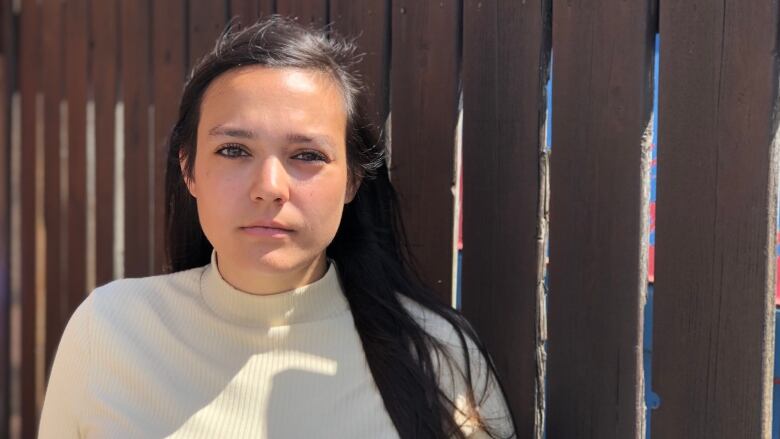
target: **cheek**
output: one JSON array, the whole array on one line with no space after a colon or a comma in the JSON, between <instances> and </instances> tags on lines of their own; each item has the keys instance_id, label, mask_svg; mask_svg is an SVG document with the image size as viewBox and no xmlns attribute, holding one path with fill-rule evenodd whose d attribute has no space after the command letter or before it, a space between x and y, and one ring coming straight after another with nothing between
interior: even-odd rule
<instances>
[{"instance_id":1,"label":"cheek","mask_svg":"<svg viewBox=\"0 0 780 439\"><path fill-rule=\"evenodd\" d=\"M346 179L339 176L334 176L334 178L322 179L318 179L318 181L312 181L300 186L298 193L301 198L299 205L300 210L307 216L312 227L326 227L330 229L338 226L341 216L344 204L346 188Z\"/></svg>"},{"instance_id":2,"label":"cheek","mask_svg":"<svg viewBox=\"0 0 780 439\"><path fill-rule=\"evenodd\" d=\"M250 184L252 177L251 172L251 168L245 167L230 166L215 160L202 163L196 174L198 185L198 191L208 197L214 202L218 204L224 199L225 202L230 202L237 197L238 194L246 192L247 188Z\"/></svg>"},{"instance_id":3,"label":"cheek","mask_svg":"<svg viewBox=\"0 0 780 439\"><path fill-rule=\"evenodd\" d=\"M219 232L220 224L224 225L224 219L235 216L240 194L243 194L241 178L233 173L224 173L217 169L212 169L207 166L202 166L196 176L198 197L197 198L198 212L204 232L213 234Z\"/></svg>"}]
</instances>

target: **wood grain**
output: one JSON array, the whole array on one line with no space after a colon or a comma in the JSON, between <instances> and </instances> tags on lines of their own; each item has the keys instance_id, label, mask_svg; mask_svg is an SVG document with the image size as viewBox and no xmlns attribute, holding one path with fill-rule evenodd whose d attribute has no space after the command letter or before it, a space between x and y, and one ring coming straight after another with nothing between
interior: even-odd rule
<instances>
[{"instance_id":1,"label":"wood grain","mask_svg":"<svg viewBox=\"0 0 780 439\"><path fill-rule=\"evenodd\" d=\"M542 385L537 378L537 305L536 290L544 246L537 243L545 237L540 236L540 190L543 186L540 164L544 147L543 129L546 116L546 82L548 75L551 37L549 1L521 2L467 0L464 5L463 55L463 247L461 309L485 342L493 357L515 416L518 437L541 437L541 421L536 410L544 410Z\"/></svg>"},{"instance_id":2,"label":"wood grain","mask_svg":"<svg viewBox=\"0 0 780 439\"><path fill-rule=\"evenodd\" d=\"M68 185L67 212L68 220L66 269L68 282L67 287L66 305L64 311L63 328L72 314L88 293L86 283L87 269L86 257L87 251L87 183L86 138L87 121L86 116L88 65L88 51L87 22L88 6L86 0L68 0L65 30L67 49L67 57L65 61L68 108ZM46 297L52 297L50 291Z\"/></svg>"},{"instance_id":3,"label":"wood grain","mask_svg":"<svg viewBox=\"0 0 780 439\"><path fill-rule=\"evenodd\" d=\"M346 38L355 39L360 53L364 54L361 62L357 68L368 90L365 104L374 124L383 129L389 108L389 74L390 52L390 0L366 0L359 3L347 0L330 0L330 16L334 30Z\"/></svg>"},{"instance_id":4,"label":"wood grain","mask_svg":"<svg viewBox=\"0 0 780 439\"><path fill-rule=\"evenodd\" d=\"M661 401L652 418L652 435L665 438L703 438L770 437L774 314L774 282L777 185L778 20L780 9L778 0L709 2L698 0L660 2L660 19L659 134L653 356L653 386Z\"/></svg>"},{"instance_id":5,"label":"wood grain","mask_svg":"<svg viewBox=\"0 0 780 439\"><path fill-rule=\"evenodd\" d=\"M0 215L0 322L10 322L11 302L11 261L10 257L11 237L11 139L10 134L12 65L14 65L12 35L10 29L12 17L11 4L9 0L0 0L0 188L0 212L8 212ZM9 435L9 419L11 402L10 379L10 325L4 323L0 328L0 434Z\"/></svg>"},{"instance_id":6,"label":"wood grain","mask_svg":"<svg viewBox=\"0 0 780 439\"><path fill-rule=\"evenodd\" d=\"M652 109L652 73L655 30L650 1L625 2L618 0L603 0L594 2L553 0L553 103L550 204L549 326L548 361L548 438L644 438L644 394L642 384L642 314L646 289L650 141L648 128Z\"/></svg>"},{"instance_id":7,"label":"wood grain","mask_svg":"<svg viewBox=\"0 0 780 439\"><path fill-rule=\"evenodd\" d=\"M212 50L215 45L215 41L222 31L226 23L227 15L227 4L222 0L189 0L189 28L188 32L189 62L189 69L193 68L198 60Z\"/></svg>"},{"instance_id":8,"label":"wood grain","mask_svg":"<svg viewBox=\"0 0 780 439\"><path fill-rule=\"evenodd\" d=\"M392 149L391 178L401 198L401 210L409 237L410 249L416 260L421 277L433 288L444 303L451 303L453 259L453 205L455 130L457 118L458 88L458 71L460 19L457 2L451 1L438 3L410 1L393 2L392 19L392 58L391 73Z\"/></svg>"},{"instance_id":9,"label":"wood grain","mask_svg":"<svg viewBox=\"0 0 780 439\"><path fill-rule=\"evenodd\" d=\"M23 0L21 4L19 55L20 60L18 73L21 102L21 153L20 186L21 194L20 230L21 248L20 263L21 267L20 280L21 333L18 338L21 344L21 363L24 366L19 369L20 406L18 411L21 418L21 437L25 439L35 439L37 428L37 400L39 396L36 373L36 254L37 250L36 237L36 140L36 96L40 83L38 62L40 51L40 11L36 0Z\"/></svg>"},{"instance_id":10,"label":"wood grain","mask_svg":"<svg viewBox=\"0 0 780 439\"><path fill-rule=\"evenodd\" d=\"M122 6L122 35L121 39L123 99L124 105L124 181L125 203L124 208L125 222L125 277L147 276L151 273L152 198L150 192L150 159L149 108L151 99L149 71L151 30L149 20L151 12L149 3L143 1L131 2L123 1Z\"/></svg>"},{"instance_id":11,"label":"wood grain","mask_svg":"<svg viewBox=\"0 0 780 439\"><path fill-rule=\"evenodd\" d=\"M229 19L238 18L243 26L249 25L259 17L259 2L256 0L230 0L229 3L230 8Z\"/></svg>"},{"instance_id":12,"label":"wood grain","mask_svg":"<svg viewBox=\"0 0 780 439\"><path fill-rule=\"evenodd\" d=\"M316 27L322 27L330 21L328 14L328 2L325 0L277 0L276 5L277 13L293 18L304 24L310 24Z\"/></svg>"},{"instance_id":13,"label":"wood grain","mask_svg":"<svg viewBox=\"0 0 780 439\"><path fill-rule=\"evenodd\" d=\"M167 156L167 141L171 131L177 120L179 103L185 78L185 49L187 34L184 18L186 3L182 0L159 0L154 3L154 21L153 38L156 43L153 48L153 83L154 87L153 100L155 110L154 129L154 250L153 272L160 273L167 271L167 265L165 247L166 238L165 197L165 176Z\"/></svg>"},{"instance_id":14,"label":"wood grain","mask_svg":"<svg viewBox=\"0 0 780 439\"><path fill-rule=\"evenodd\" d=\"M45 260L46 274L46 291L52 293L46 300L46 342L44 354L47 374L63 328L67 304L67 276L63 269L63 256L67 249L64 245L67 214L62 208L61 190L61 105L64 98L64 60L63 53L65 49L64 38L64 10L62 2L57 0L47 0L42 3L41 16L42 24L41 41L43 56L39 62L42 74L43 109L44 171L44 221L46 232Z\"/></svg>"},{"instance_id":15,"label":"wood grain","mask_svg":"<svg viewBox=\"0 0 780 439\"><path fill-rule=\"evenodd\" d=\"M91 32L93 93L95 105L95 223L96 286L100 286L114 279L115 266L114 253L115 166L115 118L119 59L118 10L117 0L90 1L91 11Z\"/></svg>"}]
</instances>

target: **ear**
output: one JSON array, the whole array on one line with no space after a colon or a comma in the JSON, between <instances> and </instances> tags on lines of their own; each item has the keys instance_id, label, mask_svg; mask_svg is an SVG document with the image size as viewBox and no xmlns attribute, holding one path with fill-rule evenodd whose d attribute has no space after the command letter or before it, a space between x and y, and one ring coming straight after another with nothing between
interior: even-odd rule
<instances>
[{"instance_id":1,"label":"ear","mask_svg":"<svg viewBox=\"0 0 780 439\"><path fill-rule=\"evenodd\" d=\"M197 197L195 189L196 189L195 184L193 180L187 176L186 169L186 164L187 160L184 154L184 150L180 148L179 153L179 163L181 171L182 176L190 194L195 198Z\"/></svg>"},{"instance_id":2,"label":"ear","mask_svg":"<svg viewBox=\"0 0 780 439\"><path fill-rule=\"evenodd\" d=\"M362 179L354 177L351 175L349 176L347 185L345 197L345 204L352 202L360 186Z\"/></svg>"}]
</instances>

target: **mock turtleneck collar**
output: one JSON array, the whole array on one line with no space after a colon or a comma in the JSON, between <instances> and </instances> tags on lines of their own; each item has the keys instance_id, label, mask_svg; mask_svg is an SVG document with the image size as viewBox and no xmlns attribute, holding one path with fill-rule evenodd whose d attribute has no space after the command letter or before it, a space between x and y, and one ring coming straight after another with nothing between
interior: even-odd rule
<instances>
[{"instance_id":1,"label":"mock turtleneck collar","mask_svg":"<svg viewBox=\"0 0 780 439\"><path fill-rule=\"evenodd\" d=\"M216 252L212 250L211 263L205 267L200 280L201 293L207 305L217 314L228 321L246 326L269 327L308 322L330 318L349 309L348 303L342 291L334 261L330 260L326 274L320 279L310 284L287 291L269 295L256 295L239 290L230 285L220 274L217 265Z\"/></svg>"}]
</instances>

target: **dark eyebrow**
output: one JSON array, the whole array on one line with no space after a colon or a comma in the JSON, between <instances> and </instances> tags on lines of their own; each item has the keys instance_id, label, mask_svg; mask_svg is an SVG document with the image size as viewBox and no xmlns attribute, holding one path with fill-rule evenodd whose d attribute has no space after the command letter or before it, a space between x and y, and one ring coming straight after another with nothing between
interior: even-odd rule
<instances>
[{"instance_id":1,"label":"dark eyebrow","mask_svg":"<svg viewBox=\"0 0 780 439\"><path fill-rule=\"evenodd\" d=\"M218 125L209 130L208 134L211 136L222 136L247 139L251 140L257 137L256 133L253 131L237 127ZM327 146L333 147L333 143L329 136L324 135L308 136L304 134L292 132L294 133L288 133L285 137L286 141L290 143L321 143Z\"/></svg>"},{"instance_id":2,"label":"dark eyebrow","mask_svg":"<svg viewBox=\"0 0 780 439\"><path fill-rule=\"evenodd\" d=\"M256 137L253 131L232 127L225 127L221 125L218 125L209 130L209 136L221 136L234 137L248 139L253 139Z\"/></svg>"},{"instance_id":3,"label":"dark eyebrow","mask_svg":"<svg viewBox=\"0 0 780 439\"><path fill-rule=\"evenodd\" d=\"M290 133L286 135L286 140L291 143L308 143L312 142L317 143L321 143L332 148L333 144L330 140L329 136L324 135L311 137L303 134L297 133Z\"/></svg>"},{"instance_id":4,"label":"dark eyebrow","mask_svg":"<svg viewBox=\"0 0 780 439\"><path fill-rule=\"evenodd\" d=\"M286 136L286 140L291 143L305 143L312 142L314 139L311 138L302 134L294 133L288 133Z\"/></svg>"}]
</instances>

